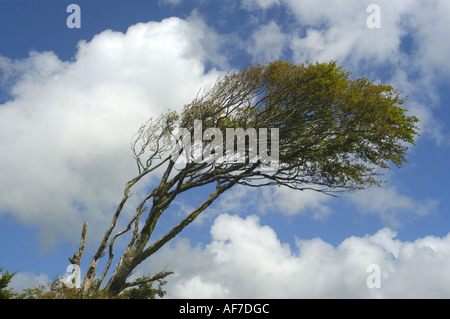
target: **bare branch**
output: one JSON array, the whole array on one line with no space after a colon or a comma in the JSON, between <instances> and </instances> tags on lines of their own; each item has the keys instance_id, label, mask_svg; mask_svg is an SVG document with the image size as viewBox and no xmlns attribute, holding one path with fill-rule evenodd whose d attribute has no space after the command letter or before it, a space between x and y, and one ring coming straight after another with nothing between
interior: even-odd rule
<instances>
[{"instance_id":1,"label":"bare branch","mask_svg":"<svg viewBox=\"0 0 450 319\"><path fill-rule=\"evenodd\" d=\"M196 219L198 215L202 212L214 202L219 196L221 194L231 187L237 183L237 178L236 180L227 184L223 185L218 184L215 192L211 194L204 202L195 209L182 221L178 224L171 230L145 250L137 257L136 264L138 264L160 249L160 248L179 233L188 225Z\"/></svg>"},{"instance_id":2,"label":"bare branch","mask_svg":"<svg viewBox=\"0 0 450 319\"><path fill-rule=\"evenodd\" d=\"M74 257L69 257L69 260L72 264L80 266L80 263L83 252L85 247L86 235L88 223L86 221L83 225L80 243L79 249L77 251L73 256Z\"/></svg>"}]
</instances>

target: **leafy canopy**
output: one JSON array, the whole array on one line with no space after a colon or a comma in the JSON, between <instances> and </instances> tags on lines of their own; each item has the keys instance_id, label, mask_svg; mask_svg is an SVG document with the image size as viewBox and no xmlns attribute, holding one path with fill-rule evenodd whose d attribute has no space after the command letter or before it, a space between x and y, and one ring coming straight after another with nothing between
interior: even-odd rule
<instances>
[{"instance_id":1,"label":"leafy canopy","mask_svg":"<svg viewBox=\"0 0 450 319\"><path fill-rule=\"evenodd\" d=\"M14 298L16 294L15 294L11 288L7 288L15 274L15 273L10 272L1 267L0 268L0 299L10 299Z\"/></svg>"},{"instance_id":2,"label":"leafy canopy","mask_svg":"<svg viewBox=\"0 0 450 319\"><path fill-rule=\"evenodd\" d=\"M78 299L80 296L80 289L75 287L70 287L64 282L62 277L58 277L44 285L33 288L25 288L22 293L14 292L12 288L7 289L7 287L16 273L9 272L0 267L0 299ZM123 291L120 295L114 297L114 299L156 299L157 297L161 298L166 295L166 291L163 290L163 287L167 282L163 280L158 280L158 285L155 289L153 286L153 282L145 282L137 287ZM105 292L101 291L91 291L82 298L91 299L104 299L108 298ZM146 277L140 278L145 281Z\"/></svg>"},{"instance_id":3,"label":"leafy canopy","mask_svg":"<svg viewBox=\"0 0 450 319\"><path fill-rule=\"evenodd\" d=\"M254 64L238 72L229 74L218 81L214 87L185 107L181 117L181 126L193 129L193 121L201 119L204 127L235 128L279 128L279 157L280 167L276 174L269 175L259 173L255 170L243 177L240 183L250 185L257 175L267 182L257 184L281 184L294 188L303 188L307 185L325 186L321 190L327 192L325 188L339 190L351 190L364 188L373 184L379 185L381 181L377 179L379 168L389 168L390 162L399 168L405 161L408 144L414 145L414 137L417 133L416 117L407 115L405 109L401 107L404 102L396 89L389 85L375 83L364 78L352 80L349 72L345 71L334 62L324 63L294 65L288 62L276 61L265 65ZM230 165L236 170L237 165Z\"/></svg>"}]
</instances>

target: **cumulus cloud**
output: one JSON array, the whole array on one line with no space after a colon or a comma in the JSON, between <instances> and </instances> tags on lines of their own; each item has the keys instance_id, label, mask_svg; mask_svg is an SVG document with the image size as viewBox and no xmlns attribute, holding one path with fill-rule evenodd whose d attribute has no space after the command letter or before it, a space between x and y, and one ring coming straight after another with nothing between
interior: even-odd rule
<instances>
[{"instance_id":1,"label":"cumulus cloud","mask_svg":"<svg viewBox=\"0 0 450 319\"><path fill-rule=\"evenodd\" d=\"M0 66L3 82L9 84L11 99L0 106L0 164L1 168L0 205L2 214L10 214L23 223L31 224L41 229L40 238L45 246L50 246L65 236L79 236L80 226L84 220L89 221L91 230L88 235L97 233L93 225L104 227L114 206L120 199L124 183L137 173L130 152L130 140L141 124L153 116L170 109L177 110L192 99L201 87L215 80L219 73L215 68L204 69L206 64L215 65L212 59L220 57L217 53L207 51L203 43L213 38L214 34L197 20L189 22L174 17L158 22L140 23L132 26L124 33L107 30L97 35L90 41L80 41L73 61L62 61L52 52L32 52L28 58L21 60L13 60L0 56Z\"/></svg>"},{"instance_id":2,"label":"cumulus cloud","mask_svg":"<svg viewBox=\"0 0 450 319\"><path fill-rule=\"evenodd\" d=\"M273 21L266 25L259 26L256 31L252 34L252 38L248 50L255 60L262 62L266 61L270 61L278 59L282 56L285 45L286 35L282 34L280 27Z\"/></svg>"},{"instance_id":3,"label":"cumulus cloud","mask_svg":"<svg viewBox=\"0 0 450 319\"><path fill-rule=\"evenodd\" d=\"M236 213L245 211L263 214L273 212L282 214L287 216L300 214L305 215L310 215L313 219L320 220L325 218L333 212L328 203L331 199L331 197L322 193L310 190L300 191L281 186L253 188L242 186L237 186L225 193L218 201L218 205L211 209L210 215L214 216L214 212L218 213L219 212Z\"/></svg>"},{"instance_id":4,"label":"cumulus cloud","mask_svg":"<svg viewBox=\"0 0 450 319\"><path fill-rule=\"evenodd\" d=\"M19 293L23 292L24 289L35 288L40 286L45 285L51 280L47 275L43 274L37 275L30 273L16 273L12 279L8 287L8 288L12 288L15 292L19 292Z\"/></svg>"},{"instance_id":5,"label":"cumulus cloud","mask_svg":"<svg viewBox=\"0 0 450 319\"><path fill-rule=\"evenodd\" d=\"M244 212L261 214L272 213L281 214L286 216L299 215L308 216L315 220L326 220L333 212L333 198L325 194L311 190L299 191L284 187L271 187L251 188L243 186L237 186L222 195L217 204L209 209L208 217L201 218L215 218L221 213L237 213ZM386 188L374 187L351 194L342 194L340 200L350 203L355 206L357 212L363 215L374 215L378 216L382 224L394 228L398 228L408 222L433 214L437 209L439 201L432 198L418 199L402 194L397 186L390 185Z\"/></svg>"},{"instance_id":6,"label":"cumulus cloud","mask_svg":"<svg viewBox=\"0 0 450 319\"><path fill-rule=\"evenodd\" d=\"M450 55L450 44L446 41L441 41L450 37L450 31L448 27L448 15L450 11L450 3L447 1L435 1L430 3L422 1L409 2L408 20L408 24L413 43L416 50L417 61L415 61L423 71L436 72L442 75L447 75L450 71L450 66L448 65L446 57Z\"/></svg>"},{"instance_id":7,"label":"cumulus cloud","mask_svg":"<svg viewBox=\"0 0 450 319\"><path fill-rule=\"evenodd\" d=\"M318 238L305 240L297 238L295 248L280 241L273 229L266 225L261 225L258 217L254 215L243 218L233 215L223 214L218 216L211 230L211 242L203 248L198 246L192 247L185 239L170 247L164 248L139 270L144 273L158 271L165 266L176 273L168 278L167 290L169 298L423 298L450 298L450 265L448 261L450 253L450 234L443 238L430 236L409 242L396 239L397 233L387 227L374 234L362 237L350 236L335 247ZM380 277L380 288L369 288L367 281L375 274ZM369 265L378 265L380 272L376 274Z\"/></svg>"},{"instance_id":8,"label":"cumulus cloud","mask_svg":"<svg viewBox=\"0 0 450 319\"><path fill-rule=\"evenodd\" d=\"M398 11L393 11L390 3L381 4L382 12L382 27L378 29L371 29L367 27L367 19L369 15L366 10L368 4L360 1L288 1L284 2L301 25L306 26L306 30L299 29L298 33L292 37L291 48L296 58L303 61L307 60L312 61L318 60L323 61L336 60L341 62L353 63L357 66L360 61L373 64L388 61L394 58L396 53L402 31L396 26L401 16Z\"/></svg>"}]
</instances>

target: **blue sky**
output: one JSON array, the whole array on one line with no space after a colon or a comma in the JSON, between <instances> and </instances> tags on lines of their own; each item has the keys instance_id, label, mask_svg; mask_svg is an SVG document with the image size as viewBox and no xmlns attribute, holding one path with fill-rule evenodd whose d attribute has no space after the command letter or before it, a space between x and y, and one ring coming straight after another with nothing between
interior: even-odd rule
<instances>
[{"instance_id":1,"label":"blue sky","mask_svg":"<svg viewBox=\"0 0 450 319\"><path fill-rule=\"evenodd\" d=\"M392 84L409 97L406 108L420 119L421 136L408 154L409 161L404 167L386 172L388 182L385 188L344 195L337 199L310 192L296 192L281 188L250 189L239 187L230 190L175 239L136 271L136 275L155 273L166 267L176 273L167 279L168 298L207 297L280 298L329 297L359 298L424 297L450 297L450 235L448 171L450 104L448 57L450 53L448 18L450 7L449 1L271 0L193 1L182 0L138 1L22 1L2 0L0 7L0 266L18 273L13 284L18 289L32 286L66 274L68 259L78 247L82 224L89 221L88 241L81 268L85 270L120 198L124 183L136 174L129 144L131 137L148 118L170 109L179 110L193 99L200 88L212 82L220 75L257 61L262 63L281 58L294 63L335 60L356 77L365 77ZM159 225L158 235L178 221L206 193L200 189L175 202ZM81 28L68 28L66 7L73 2L81 8ZM369 264L379 264L381 271L381 287L369 289L366 284ZM376 3L380 9L380 28L369 28L367 6Z\"/></svg>"}]
</instances>

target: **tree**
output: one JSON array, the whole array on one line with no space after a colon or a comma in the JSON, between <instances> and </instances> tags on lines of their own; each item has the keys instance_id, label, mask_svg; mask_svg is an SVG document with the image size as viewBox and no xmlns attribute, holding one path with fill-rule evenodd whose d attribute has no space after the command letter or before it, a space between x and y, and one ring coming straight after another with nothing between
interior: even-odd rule
<instances>
[{"instance_id":1,"label":"tree","mask_svg":"<svg viewBox=\"0 0 450 319\"><path fill-rule=\"evenodd\" d=\"M0 268L0 299L11 299L15 297L16 295L11 288L7 288L15 274L8 271L5 271L4 268Z\"/></svg>"},{"instance_id":2,"label":"tree","mask_svg":"<svg viewBox=\"0 0 450 319\"><path fill-rule=\"evenodd\" d=\"M169 112L147 122L138 130L131 145L137 168L137 175L126 183L123 196L97 250L93 256L81 287L81 298L91 291L104 291L108 297L118 296L124 289L163 279L172 272L164 272L132 282L127 281L135 268L178 234L227 190L238 184L253 187L273 185L284 186L299 190L311 190L331 195L363 189L374 185L381 186L383 171L393 165L399 167L405 162L408 145L414 145L414 137L417 133L416 117L407 115L398 91L391 86L361 78L352 80L349 74L334 62L296 65L281 61L275 61L264 65L254 64L220 78L214 85L205 89L179 113ZM205 185L215 186L204 201L161 238L148 243L158 221L177 196ZM156 174L162 171L158 184L143 197L125 228L113 234L114 229L134 186L151 173ZM114 258L114 241L127 232L131 238L106 285L101 286ZM96 278L98 260L108 248L109 257L101 276ZM79 264L84 247L85 227L80 247L72 260ZM241 149L246 140L249 148ZM253 144L256 137L259 144Z\"/></svg>"}]
</instances>

